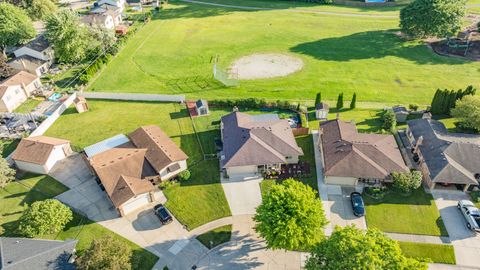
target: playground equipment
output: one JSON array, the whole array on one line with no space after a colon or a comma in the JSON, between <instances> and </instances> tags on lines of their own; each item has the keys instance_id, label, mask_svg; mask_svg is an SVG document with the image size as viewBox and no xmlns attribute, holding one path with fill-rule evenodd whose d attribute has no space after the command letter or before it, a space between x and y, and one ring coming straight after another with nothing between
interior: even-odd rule
<instances>
[{"instance_id":1,"label":"playground equipment","mask_svg":"<svg viewBox=\"0 0 480 270\"><path fill-rule=\"evenodd\" d=\"M461 50L463 49L464 51L464 56L466 56L468 52L469 47L470 48L472 44L470 42L470 34L467 34L465 38L447 38L447 42L448 50L450 53L450 49Z\"/></svg>"}]
</instances>

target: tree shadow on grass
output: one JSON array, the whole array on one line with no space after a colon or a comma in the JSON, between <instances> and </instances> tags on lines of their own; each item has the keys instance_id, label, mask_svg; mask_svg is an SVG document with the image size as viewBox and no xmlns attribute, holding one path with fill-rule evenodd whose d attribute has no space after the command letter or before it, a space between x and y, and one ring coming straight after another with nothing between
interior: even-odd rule
<instances>
[{"instance_id":1,"label":"tree shadow on grass","mask_svg":"<svg viewBox=\"0 0 480 270\"><path fill-rule=\"evenodd\" d=\"M319 60L332 61L340 61L345 62L353 60L376 59L392 56L403 58L414 62L418 64L463 64L466 62L457 59L441 57L435 54L425 45L415 42L406 42L392 31L368 31L366 32L361 32L346 36L321 39L316 41L299 44L294 47L290 48L290 51L311 56Z\"/></svg>"}]
</instances>

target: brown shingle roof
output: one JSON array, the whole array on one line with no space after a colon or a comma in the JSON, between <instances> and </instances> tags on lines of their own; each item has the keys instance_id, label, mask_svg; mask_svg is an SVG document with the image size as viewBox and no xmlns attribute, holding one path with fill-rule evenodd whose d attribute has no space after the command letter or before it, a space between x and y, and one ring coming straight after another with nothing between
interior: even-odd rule
<instances>
[{"instance_id":1,"label":"brown shingle roof","mask_svg":"<svg viewBox=\"0 0 480 270\"><path fill-rule=\"evenodd\" d=\"M189 157L156 125L142 126L129 135L130 139L135 146L139 148L144 148L148 149L146 153L146 158L153 168L158 172L166 167L173 162L185 160Z\"/></svg>"},{"instance_id":2,"label":"brown shingle roof","mask_svg":"<svg viewBox=\"0 0 480 270\"><path fill-rule=\"evenodd\" d=\"M281 163L286 163L286 156L296 156L304 154L302 149L297 145L290 126L286 120L274 119L264 119L261 114L259 118L244 113L234 112L222 117L223 129L223 141L224 145L223 150L225 157L223 164L224 168L237 166L258 165Z\"/></svg>"},{"instance_id":3,"label":"brown shingle roof","mask_svg":"<svg viewBox=\"0 0 480 270\"><path fill-rule=\"evenodd\" d=\"M51 152L55 146L65 144L70 142L67 140L44 136L36 136L22 139L15 151L12 157L13 160L17 160L41 165L45 164L49 157Z\"/></svg>"},{"instance_id":4,"label":"brown shingle roof","mask_svg":"<svg viewBox=\"0 0 480 270\"><path fill-rule=\"evenodd\" d=\"M22 83L26 85L28 85L35 81L37 78L37 76L32 74L25 71L19 71L19 72L12 76L1 82L0 81L0 85L9 86L18 85L22 85Z\"/></svg>"},{"instance_id":5,"label":"brown shingle roof","mask_svg":"<svg viewBox=\"0 0 480 270\"><path fill-rule=\"evenodd\" d=\"M371 134L364 134L358 133L354 123L344 122L336 119L324 122L320 124L320 130L323 154L325 166L325 176L331 176L350 177L383 179L389 176L393 172L404 172L408 171L393 135Z\"/></svg>"},{"instance_id":6,"label":"brown shingle roof","mask_svg":"<svg viewBox=\"0 0 480 270\"><path fill-rule=\"evenodd\" d=\"M124 203L134 196L154 190L154 186L147 180L141 180L144 166L147 149L125 148L114 148L91 157L90 163L100 179L107 193L116 207L120 207Z\"/></svg>"}]
</instances>

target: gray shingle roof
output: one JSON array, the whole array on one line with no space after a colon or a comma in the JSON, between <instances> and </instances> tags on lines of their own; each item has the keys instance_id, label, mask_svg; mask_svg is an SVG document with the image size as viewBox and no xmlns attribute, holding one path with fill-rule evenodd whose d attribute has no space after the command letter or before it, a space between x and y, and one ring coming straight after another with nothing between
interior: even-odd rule
<instances>
[{"instance_id":1,"label":"gray shingle roof","mask_svg":"<svg viewBox=\"0 0 480 270\"><path fill-rule=\"evenodd\" d=\"M423 138L419 148L427 167L430 173L430 177L433 182L459 184L478 184L475 178L475 174L480 172L480 136L464 134L449 133L443 124L439 121L428 119L415 119L407 122L409 129L417 142L421 136Z\"/></svg>"},{"instance_id":2,"label":"gray shingle roof","mask_svg":"<svg viewBox=\"0 0 480 270\"><path fill-rule=\"evenodd\" d=\"M291 129L287 121L278 119L278 115L274 120L271 115L258 115L252 116L244 113L234 112L222 117L223 129L223 146L224 158L222 161L222 167L226 168L228 167L285 163L287 156L294 156L303 155L302 149L297 145Z\"/></svg>"},{"instance_id":3,"label":"gray shingle roof","mask_svg":"<svg viewBox=\"0 0 480 270\"><path fill-rule=\"evenodd\" d=\"M41 35L31 41L26 44L25 47L27 47L36 51L41 52L48 48L50 46L45 36Z\"/></svg>"},{"instance_id":4,"label":"gray shingle roof","mask_svg":"<svg viewBox=\"0 0 480 270\"><path fill-rule=\"evenodd\" d=\"M76 269L73 264L68 262L70 257L74 252L77 240L68 239L64 241L32 239L24 238L14 238L0 237L0 269L5 270L48 270L52 269L59 270L65 270Z\"/></svg>"}]
</instances>

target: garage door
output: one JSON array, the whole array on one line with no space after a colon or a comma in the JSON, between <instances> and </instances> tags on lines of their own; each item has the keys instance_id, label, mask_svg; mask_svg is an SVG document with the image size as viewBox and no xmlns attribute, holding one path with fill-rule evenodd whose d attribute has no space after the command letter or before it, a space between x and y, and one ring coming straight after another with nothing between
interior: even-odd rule
<instances>
[{"instance_id":1,"label":"garage door","mask_svg":"<svg viewBox=\"0 0 480 270\"><path fill-rule=\"evenodd\" d=\"M132 199L123 205L122 207L124 215L126 215L149 203L150 201L150 197L148 193L142 195L140 195L137 197Z\"/></svg>"},{"instance_id":2,"label":"garage door","mask_svg":"<svg viewBox=\"0 0 480 270\"><path fill-rule=\"evenodd\" d=\"M336 185L351 186L355 186L357 182L357 178L347 177L335 177L329 176L325 178L325 183L328 184Z\"/></svg>"}]
</instances>

